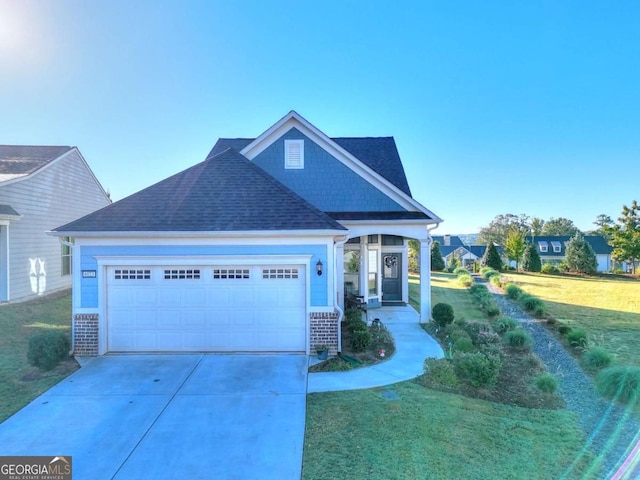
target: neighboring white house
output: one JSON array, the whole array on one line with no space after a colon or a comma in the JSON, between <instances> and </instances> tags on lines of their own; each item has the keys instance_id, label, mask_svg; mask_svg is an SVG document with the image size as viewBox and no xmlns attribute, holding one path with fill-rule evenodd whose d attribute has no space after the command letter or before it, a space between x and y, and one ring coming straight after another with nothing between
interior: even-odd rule
<instances>
[{"instance_id":1,"label":"neighboring white house","mask_svg":"<svg viewBox=\"0 0 640 480\"><path fill-rule=\"evenodd\" d=\"M566 244L572 238L569 236L540 236L532 237L528 236L524 239L528 243L533 243L540 257L542 263L559 264L565 260L566 252ZM588 235L583 238L592 248L596 256L598 266L596 271L601 272L613 271L614 263L611 257L611 253L613 249L602 236L596 235Z\"/></svg>"},{"instance_id":2,"label":"neighboring white house","mask_svg":"<svg viewBox=\"0 0 640 480\"><path fill-rule=\"evenodd\" d=\"M76 147L64 146L22 146L0 145L0 302L23 300L71 287L71 248L57 239L45 233L59 225L90 213L109 204L109 198Z\"/></svg>"}]
</instances>

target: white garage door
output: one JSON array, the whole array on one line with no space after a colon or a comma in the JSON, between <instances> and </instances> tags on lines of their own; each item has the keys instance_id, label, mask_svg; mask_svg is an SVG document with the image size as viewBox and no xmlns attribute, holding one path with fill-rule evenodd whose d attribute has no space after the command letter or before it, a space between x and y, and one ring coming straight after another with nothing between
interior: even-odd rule
<instances>
[{"instance_id":1,"label":"white garage door","mask_svg":"<svg viewBox=\"0 0 640 480\"><path fill-rule=\"evenodd\" d=\"M272 351L303 352L306 346L305 283L303 264L282 266L224 266L183 267L179 266L113 267L108 268L107 307L107 350L114 352L180 352L197 351L268 352Z\"/></svg>"}]
</instances>

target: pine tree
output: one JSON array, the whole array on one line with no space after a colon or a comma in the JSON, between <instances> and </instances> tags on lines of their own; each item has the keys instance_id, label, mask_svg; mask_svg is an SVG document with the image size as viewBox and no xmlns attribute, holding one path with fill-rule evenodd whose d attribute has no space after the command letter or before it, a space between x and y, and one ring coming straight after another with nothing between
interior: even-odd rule
<instances>
[{"instance_id":1,"label":"pine tree","mask_svg":"<svg viewBox=\"0 0 640 480\"><path fill-rule=\"evenodd\" d=\"M487 247L483 256L481 260L481 266L493 268L494 270L501 271L502 269L502 260L494 244L490 243Z\"/></svg>"},{"instance_id":2,"label":"pine tree","mask_svg":"<svg viewBox=\"0 0 640 480\"><path fill-rule=\"evenodd\" d=\"M541 272L541 260L536 248L533 244L527 244L523 256L522 267L524 271L533 272Z\"/></svg>"},{"instance_id":3,"label":"pine tree","mask_svg":"<svg viewBox=\"0 0 640 480\"><path fill-rule=\"evenodd\" d=\"M439 246L440 245L438 241L434 241L431 246L431 271L441 271L445 269L445 263L440 251Z\"/></svg>"},{"instance_id":4,"label":"pine tree","mask_svg":"<svg viewBox=\"0 0 640 480\"><path fill-rule=\"evenodd\" d=\"M597 271L597 258L591 246L584 238L581 233L577 232L566 244L566 252L565 261L570 271L579 273L590 274L595 274Z\"/></svg>"}]
</instances>

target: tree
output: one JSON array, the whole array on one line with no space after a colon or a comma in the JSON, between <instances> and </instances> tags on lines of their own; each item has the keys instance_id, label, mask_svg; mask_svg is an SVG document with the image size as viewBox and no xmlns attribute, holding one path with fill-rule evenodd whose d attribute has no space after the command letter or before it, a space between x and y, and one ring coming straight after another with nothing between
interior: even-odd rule
<instances>
[{"instance_id":1,"label":"tree","mask_svg":"<svg viewBox=\"0 0 640 480\"><path fill-rule=\"evenodd\" d=\"M420 242L415 239L409 239L408 244L408 264L409 270L413 272L419 272L419 264ZM432 263L433 261L433 255L432 257ZM433 263L432 265L432 271L433 269Z\"/></svg>"},{"instance_id":2,"label":"tree","mask_svg":"<svg viewBox=\"0 0 640 480\"><path fill-rule=\"evenodd\" d=\"M542 219L537 217L533 217L535 218L532 218L530 223L531 235L534 237L542 235L543 230L545 223L546 222Z\"/></svg>"},{"instance_id":3,"label":"tree","mask_svg":"<svg viewBox=\"0 0 640 480\"><path fill-rule=\"evenodd\" d=\"M477 240L478 244L484 244L488 245L492 244L505 245L507 237L511 228L515 227L524 232L529 232L528 216L524 214L518 216L511 214L502 214L495 217L493 221L486 227L481 228Z\"/></svg>"},{"instance_id":4,"label":"tree","mask_svg":"<svg viewBox=\"0 0 640 480\"><path fill-rule=\"evenodd\" d=\"M516 270L518 270L519 263L525 250L525 246L524 233L518 228L513 225L509 232L504 245L504 250L507 257L510 261L516 261Z\"/></svg>"},{"instance_id":5,"label":"tree","mask_svg":"<svg viewBox=\"0 0 640 480\"><path fill-rule=\"evenodd\" d=\"M526 245L524 252L522 263L522 267L524 271L533 272L541 272L541 260L536 248L533 244L530 243Z\"/></svg>"},{"instance_id":6,"label":"tree","mask_svg":"<svg viewBox=\"0 0 640 480\"><path fill-rule=\"evenodd\" d=\"M566 247L565 261L568 267L569 271L587 274L595 274L597 271L597 259L595 253L589 243L584 238L580 232L578 232L567 242Z\"/></svg>"},{"instance_id":7,"label":"tree","mask_svg":"<svg viewBox=\"0 0 640 480\"><path fill-rule=\"evenodd\" d=\"M440 245L438 241L434 241L431 246L431 271L441 271L445 269L445 263L440 251L439 246Z\"/></svg>"},{"instance_id":8,"label":"tree","mask_svg":"<svg viewBox=\"0 0 640 480\"><path fill-rule=\"evenodd\" d=\"M572 236L581 231L574 225L573 221L562 217L556 218L552 218L544 224L542 231L542 235L551 236Z\"/></svg>"},{"instance_id":9,"label":"tree","mask_svg":"<svg viewBox=\"0 0 640 480\"><path fill-rule=\"evenodd\" d=\"M610 235L609 243L613 248L611 255L614 260L629 262L631 265L633 273L635 273L635 262L640 256L640 220L639 207L636 200L633 200L630 208L623 204L622 215L617 219L621 224L616 224L610 227L605 227L605 231Z\"/></svg>"},{"instance_id":10,"label":"tree","mask_svg":"<svg viewBox=\"0 0 640 480\"><path fill-rule=\"evenodd\" d=\"M492 243L487 246L487 247L483 256L481 260L481 266L486 267L492 268L498 271L502 270L502 260L494 244Z\"/></svg>"},{"instance_id":11,"label":"tree","mask_svg":"<svg viewBox=\"0 0 640 480\"><path fill-rule=\"evenodd\" d=\"M599 214L593 224L598 227L590 232L590 234L595 235L599 235L603 237L608 241L611 239L607 230L608 228L613 226L615 223L612 218L608 215L604 214Z\"/></svg>"}]
</instances>

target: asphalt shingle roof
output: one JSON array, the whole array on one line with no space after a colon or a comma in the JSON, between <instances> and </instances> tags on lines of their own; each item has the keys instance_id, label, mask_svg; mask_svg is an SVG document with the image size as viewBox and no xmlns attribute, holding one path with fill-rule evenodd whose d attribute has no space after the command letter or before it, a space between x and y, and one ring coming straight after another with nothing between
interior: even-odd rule
<instances>
[{"instance_id":1,"label":"asphalt shingle roof","mask_svg":"<svg viewBox=\"0 0 640 480\"><path fill-rule=\"evenodd\" d=\"M171 231L175 232L294 230L344 230L343 226L307 202L233 149L228 149L188 169L89 215L56 229L60 232L98 231L102 232Z\"/></svg>"},{"instance_id":2,"label":"asphalt shingle roof","mask_svg":"<svg viewBox=\"0 0 640 480\"><path fill-rule=\"evenodd\" d=\"M14 209L9 205L1 204L0 204L0 215L16 216L20 216L20 214Z\"/></svg>"},{"instance_id":3,"label":"asphalt shingle roof","mask_svg":"<svg viewBox=\"0 0 640 480\"><path fill-rule=\"evenodd\" d=\"M412 196L403 166L393 137L339 137L331 139L366 165L408 195ZM210 157L230 148L240 151L254 140L250 138L221 138L216 143L209 154Z\"/></svg>"},{"instance_id":4,"label":"asphalt shingle roof","mask_svg":"<svg viewBox=\"0 0 640 480\"><path fill-rule=\"evenodd\" d=\"M533 243L540 255L547 256L553 256L564 257L566 250L566 243L573 237L567 236L535 236L532 240L532 236L526 236L525 241L529 243L533 242ZM587 235L583 238L589 243L596 254L610 254L613 249L601 235ZM561 247L561 252L554 252L551 242L559 242ZM540 252L540 242L547 242L547 252Z\"/></svg>"},{"instance_id":5,"label":"asphalt shingle roof","mask_svg":"<svg viewBox=\"0 0 640 480\"><path fill-rule=\"evenodd\" d=\"M35 146L13 145L0 145L0 175L7 175L18 176L29 175L73 148L69 146Z\"/></svg>"}]
</instances>

